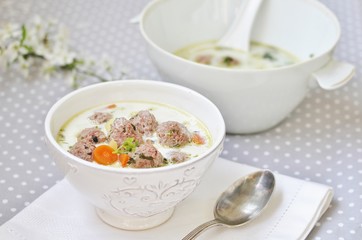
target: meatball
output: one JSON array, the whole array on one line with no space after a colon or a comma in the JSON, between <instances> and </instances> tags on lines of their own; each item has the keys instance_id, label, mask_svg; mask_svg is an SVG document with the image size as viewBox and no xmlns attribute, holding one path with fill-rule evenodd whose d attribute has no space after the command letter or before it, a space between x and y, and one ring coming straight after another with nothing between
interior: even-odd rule
<instances>
[{"instance_id":1,"label":"meatball","mask_svg":"<svg viewBox=\"0 0 362 240\"><path fill-rule=\"evenodd\" d=\"M164 162L163 163L164 158L160 152L151 144L143 144L136 148L136 149L134 153L132 153L132 158L135 162L133 166L136 168L147 168L158 167L162 166Z\"/></svg>"},{"instance_id":2,"label":"meatball","mask_svg":"<svg viewBox=\"0 0 362 240\"><path fill-rule=\"evenodd\" d=\"M124 141L128 138L132 138L140 144L144 142L143 141L142 135L130 121L123 117L119 118L116 118L111 127L109 137L115 141L116 141L119 146L123 144Z\"/></svg>"},{"instance_id":3,"label":"meatball","mask_svg":"<svg viewBox=\"0 0 362 240\"><path fill-rule=\"evenodd\" d=\"M112 114L111 113L103 112L96 112L91 116L88 118L93 121L94 121L98 124L101 124L106 122L112 118Z\"/></svg>"},{"instance_id":4,"label":"meatball","mask_svg":"<svg viewBox=\"0 0 362 240\"><path fill-rule=\"evenodd\" d=\"M100 143L101 143L107 140L107 138L105 134L98 128L96 127L92 127L94 128L86 128L80 132L77 138L78 141L87 141L95 144Z\"/></svg>"},{"instance_id":5,"label":"meatball","mask_svg":"<svg viewBox=\"0 0 362 240\"><path fill-rule=\"evenodd\" d=\"M168 122L161 123L157 128L157 134L159 138L160 143L163 145L170 147L179 147L184 145L190 142L191 136L191 134L186 127L182 124L178 122L174 121L166 121Z\"/></svg>"},{"instance_id":6,"label":"meatball","mask_svg":"<svg viewBox=\"0 0 362 240\"><path fill-rule=\"evenodd\" d=\"M87 161L92 161L92 153L95 148L95 145L92 143L88 141L78 141L70 148L69 152L74 155L78 157Z\"/></svg>"},{"instance_id":7,"label":"meatball","mask_svg":"<svg viewBox=\"0 0 362 240\"><path fill-rule=\"evenodd\" d=\"M137 129L141 134L146 134L144 135L148 136L152 135L155 131L158 125L158 123L154 115L148 111L147 110L143 110L143 111L138 112L135 116L130 119L130 121Z\"/></svg>"},{"instance_id":8,"label":"meatball","mask_svg":"<svg viewBox=\"0 0 362 240\"><path fill-rule=\"evenodd\" d=\"M183 152L177 151L173 151L169 153L169 156L168 160L172 163L180 163L185 161L190 158L189 154Z\"/></svg>"},{"instance_id":9,"label":"meatball","mask_svg":"<svg viewBox=\"0 0 362 240\"><path fill-rule=\"evenodd\" d=\"M200 55L194 60L197 62L203 64L210 65L212 61L213 56L211 55Z\"/></svg>"}]
</instances>

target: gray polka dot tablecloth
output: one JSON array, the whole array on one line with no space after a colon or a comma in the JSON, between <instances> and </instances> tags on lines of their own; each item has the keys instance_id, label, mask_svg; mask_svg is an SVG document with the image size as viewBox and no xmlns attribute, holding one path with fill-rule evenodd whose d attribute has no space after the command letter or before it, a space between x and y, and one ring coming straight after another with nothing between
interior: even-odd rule
<instances>
[{"instance_id":1,"label":"gray polka dot tablecloth","mask_svg":"<svg viewBox=\"0 0 362 240\"><path fill-rule=\"evenodd\" d=\"M362 81L360 77L362 61L362 2L358 0L343 1L323 0L322 2L335 12L341 23L342 29L342 36L335 53L337 58L352 63L356 66L357 74L345 87L333 91L313 90L301 105L284 121L278 126L266 132L252 135L227 135L224 148L221 157L237 162L271 170L287 175L332 186L336 194L330 207L309 235L308 239L323 240L335 239L339 240L362 239ZM0 224L5 223L64 177L56 167L44 143L43 123L46 113L55 101L73 90L69 84L61 78L43 79L39 77L34 79L25 79L15 72L0 72ZM65 0L60 1L42 0L24 0L10 1L2 0L0 4L0 25L9 22L23 22L36 15L46 18L55 18L69 28L71 43L78 51L86 52L94 56L108 55L114 60L116 68L127 69L127 78L161 80L145 51L145 45L137 25L128 21L138 14L148 2L144 0L109 0L105 1ZM86 80L83 84L93 84Z\"/></svg>"}]
</instances>

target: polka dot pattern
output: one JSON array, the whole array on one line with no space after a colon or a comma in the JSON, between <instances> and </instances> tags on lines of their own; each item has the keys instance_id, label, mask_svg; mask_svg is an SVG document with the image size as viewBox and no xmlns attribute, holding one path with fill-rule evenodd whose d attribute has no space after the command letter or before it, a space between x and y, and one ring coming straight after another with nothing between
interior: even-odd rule
<instances>
[{"instance_id":1,"label":"polka dot pattern","mask_svg":"<svg viewBox=\"0 0 362 240\"><path fill-rule=\"evenodd\" d=\"M362 234L362 86L361 78L362 52L362 4L358 1L345 1L322 0L335 13L341 22L342 36L335 53L336 58L356 64L357 76L345 87L333 91L313 90L299 107L280 125L266 132L253 135L227 135L221 157L237 162L271 170L297 178L329 185L334 188L335 196L328 210L315 226L308 239L321 240L337 239L341 240L358 239ZM62 173L56 168L46 148L43 137L43 121L48 110L55 101L72 90L63 79L38 79L26 80L15 73L2 73L0 79L0 157L0 224L4 223L23 209L63 177ZM22 22L36 14L46 18L57 18L70 29L72 45L79 50L94 56L108 55L115 61L117 70L128 69L128 78L149 79L161 80L158 74L146 54L145 47L137 25L129 23L130 19L139 13L148 0L112 0L104 1L98 0L86 1L76 0L50 1L21 0L15 1L5 0L0 2L0 6L3 10L0 18L0 22L11 21ZM93 80L86 80L84 84L92 84Z\"/></svg>"}]
</instances>

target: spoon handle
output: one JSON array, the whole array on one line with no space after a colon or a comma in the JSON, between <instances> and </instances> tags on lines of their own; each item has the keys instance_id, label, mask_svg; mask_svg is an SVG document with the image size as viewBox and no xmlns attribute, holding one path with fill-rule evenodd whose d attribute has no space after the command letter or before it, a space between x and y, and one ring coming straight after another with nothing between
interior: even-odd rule
<instances>
[{"instance_id":1,"label":"spoon handle","mask_svg":"<svg viewBox=\"0 0 362 240\"><path fill-rule=\"evenodd\" d=\"M263 0L243 0L239 9L236 13L233 21L230 27L226 33L219 41L217 45L221 47L232 48L242 50L248 53L249 49L251 32L254 20L257 14Z\"/></svg>"},{"instance_id":2,"label":"spoon handle","mask_svg":"<svg viewBox=\"0 0 362 240\"><path fill-rule=\"evenodd\" d=\"M222 225L222 223L221 223L215 219L210 221L209 221L202 224L197 227L184 237L182 240L192 240L196 238L198 236L205 230L213 226Z\"/></svg>"}]
</instances>

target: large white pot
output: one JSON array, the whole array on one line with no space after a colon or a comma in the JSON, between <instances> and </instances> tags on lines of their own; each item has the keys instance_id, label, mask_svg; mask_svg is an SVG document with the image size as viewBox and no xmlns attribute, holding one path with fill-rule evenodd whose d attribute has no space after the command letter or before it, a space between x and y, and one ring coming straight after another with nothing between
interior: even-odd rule
<instances>
[{"instance_id":1,"label":"large white pot","mask_svg":"<svg viewBox=\"0 0 362 240\"><path fill-rule=\"evenodd\" d=\"M348 82L354 76L354 67L349 64L340 62L333 59L333 51L340 37L340 27L337 19L333 13L316 0L274 0L264 1L254 25L252 36L253 40L277 46L294 54L302 60L300 63L282 68L267 70L235 70L219 68L195 63L181 58L173 54L176 50L191 44L208 40L219 39L233 20L235 9L240 2L236 0L225 1L221 0L157 0L150 3L143 11L140 26L141 32L146 42L149 55L164 80L183 85L195 89L212 100L220 109L225 119L227 133L252 133L266 130L280 123L305 97L308 91L318 83L321 88L329 90L337 88Z\"/></svg>"}]
</instances>

